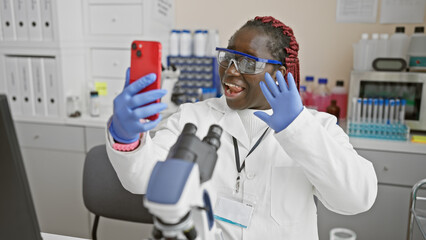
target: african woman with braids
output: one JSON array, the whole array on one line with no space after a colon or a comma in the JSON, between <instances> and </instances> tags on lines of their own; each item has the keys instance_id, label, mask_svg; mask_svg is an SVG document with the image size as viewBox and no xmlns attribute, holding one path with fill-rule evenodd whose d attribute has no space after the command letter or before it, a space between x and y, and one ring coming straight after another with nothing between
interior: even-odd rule
<instances>
[{"instance_id":1,"label":"african woman with braids","mask_svg":"<svg viewBox=\"0 0 426 240\"><path fill-rule=\"evenodd\" d=\"M198 126L197 136L203 138L212 124L219 124L223 129L216 167L208 186L217 225L222 229L225 239L263 239L318 240L315 195L328 209L341 214L355 214L366 211L373 205L377 192L377 179L371 162L358 155L349 142L349 138L337 124L334 116L303 107L298 91L299 85L299 72L298 45L292 29L273 17L256 17L245 24L231 37L226 48L217 48L220 78L224 92L222 97L181 105L178 111L157 125L160 121L142 122L138 120L163 110L166 106L162 103L139 107L165 95L164 89L140 94L136 94L155 79L155 75L147 75L134 84L127 86L114 102L114 113L109 122L107 134L108 140L107 149L109 157L124 187L134 193L145 193L149 177L155 163L159 160L166 159L170 147L175 143L185 124L190 122ZM155 127L155 137L151 138L147 131Z\"/></svg>"}]
</instances>

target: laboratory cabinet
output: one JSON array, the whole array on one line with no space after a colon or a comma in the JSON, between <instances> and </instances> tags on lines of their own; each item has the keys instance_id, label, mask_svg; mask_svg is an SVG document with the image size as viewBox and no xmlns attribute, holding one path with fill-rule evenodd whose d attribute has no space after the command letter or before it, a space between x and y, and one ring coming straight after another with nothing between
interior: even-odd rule
<instances>
[{"instance_id":1,"label":"laboratory cabinet","mask_svg":"<svg viewBox=\"0 0 426 240\"><path fill-rule=\"evenodd\" d=\"M21 150L40 227L42 232L85 238L90 238L94 215L89 212L84 205L82 193L82 184L83 170L86 153L94 146L105 144L105 135L106 119L100 119L94 120L90 119L82 120L76 120L66 123L47 123L32 121L15 121L15 125ZM104 218L101 218L98 230L98 239L109 240L123 239L132 240L139 240L149 236L151 229L150 225Z\"/></svg>"},{"instance_id":2,"label":"laboratory cabinet","mask_svg":"<svg viewBox=\"0 0 426 240\"><path fill-rule=\"evenodd\" d=\"M378 180L378 194L375 203L369 211L355 215L345 216L332 212L319 202L318 205L318 224L320 240L328 240L330 229L338 227L348 228L355 231L358 239L393 240L399 240L406 239L408 223L410 196L413 185L420 180L426 178L426 153L424 150L416 151L399 150L396 148L390 149L386 149L382 146L374 150L374 146L357 148L356 144L353 145L359 154L372 162L376 172ZM418 227L414 223L413 240L423 240ZM426 209L426 204L419 202L417 206ZM422 189L418 194L425 196L426 190ZM416 145L416 150L421 149L421 145ZM401 146L412 143L401 143Z\"/></svg>"}]
</instances>

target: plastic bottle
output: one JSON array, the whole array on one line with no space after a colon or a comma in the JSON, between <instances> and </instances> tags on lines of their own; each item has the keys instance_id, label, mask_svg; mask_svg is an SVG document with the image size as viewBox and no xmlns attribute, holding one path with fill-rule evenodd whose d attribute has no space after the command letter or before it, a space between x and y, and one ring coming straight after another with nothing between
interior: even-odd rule
<instances>
[{"instance_id":1,"label":"plastic bottle","mask_svg":"<svg viewBox=\"0 0 426 240\"><path fill-rule=\"evenodd\" d=\"M169 54L171 56L179 56L179 49L180 31L178 30L172 30L169 36L169 47L170 45Z\"/></svg>"},{"instance_id":2,"label":"plastic bottle","mask_svg":"<svg viewBox=\"0 0 426 240\"><path fill-rule=\"evenodd\" d=\"M180 41L179 50L180 56L182 56L187 57L192 55L192 36L190 30L185 29L181 31L180 36Z\"/></svg>"},{"instance_id":3,"label":"plastic bottle","mask_svg":"<svg viewBox=\"0 0 426 240\"><path fill-rule=\"evenodd\" d=\"M328 105L329 105L331 96L329 88L327 86L327 82L328 82L327 78L319 78L318 82L318 86L314 89L313 96L313 105L317 107L315 108L319 111L321 111L325 112Z\"/></svg>"},{"instance_id":4,"label":"plastic bottle","mask_svg":"<svg viewBox=\"0 0 426 240\"><path fill-rule=\"evenodd\" d=\"M306 86L305 97L305 106L312 108L313 102L312 104L313 91L315 87L314 84L314 77L312 76L305 76L305 81L304 85Z\"/></svg>"},{"instance_id":5,"label":"plastic bottle","mask_svg":"<svg viewBox=\"0 0 426 240\"><path fill-rule=\"evenodd\" d=\"M354 70L361 70L359 71L367 70L368 52L369 52L368 45L368 33L363 33L359 42L353 45L354 55L354 61L353 66Z\"/></svg>"},{"instance_id":6,"label":"plastic bottle","mask_svg":"<svg viewBox=\"0 0 426 240\"><path fill-rule=\"evenodd\" d=\"M344 120L345 119L346 119L347 110L348 98L348 94L344 86L344 81L342 80L338 80L337 79L336 84L331 90L331 101L335 100L338 107L339 107L340 111L340 119Z\"/></svg>"},{"instance_id":7,"label":"plastic bottle","mask_svg":"<svg viewBox=\"0 0 426 240\"><path fill-rule=\"evenodd\" d=\"M424 33L424 27L422 26L416 26L413 35L411 36L409 49L408 52L409 60L408 64L412 69L415 68L419 68L426 69L426 36Z\"/></svg>"},{"instance_id":8,"label":"plastic bottle","mask_svg":"<svg viewBox=\"0 0 426 240\"><path fill-rule=\"evenodd\" d=\"M93 117L98 117L100 115L99 104L100 106L98 91L91 91L90 94L90 100L89 105L90 115Z\"/></svg>"},{"instance_id":9,"label":"plastic bottle","mask_svg":"<svg viewBox=\"0 0 426 240\"><path fill-rule=\"evenodd\" d=\"M375 59L376 59L378 54L377 54L379 42L379 35L378 33L374 33L373 32L372 37L368 42L367 51L368 49L367 55L368 53L367 59L367 63L366 70L373 70L372 64Z\"/></svg>"},{"instance_id":10,"label":"plastic bottle","mask_svg":"<svg viewBox=\"0 0 426 240\"><path fill-rule=\"evenodd\" d=\"M206 54L206 42L207 38L206 33L204 30L196 30L194 33L194 55L198 57L204 57Z\"/></svg>"},{"instance_id":11,"label":"plastic bottle","mask_svg":"<svg viewBox=\"0 0 426 240\"><path fill-rule=\"evenodd\" d=\"M337 104L337 101L333 99L332 101L331 99L330 105L326 108L326 112L331 114L335 116L336 116L337 120L338 124L339 123L340 117L340 108Z\"/></svg>"},{"instance_id":12,"label":"plastic bottle","mask_svg":"<svg viewBox=\"0 0 426 240\"><path fill-rule=\"evenodd\" d=\"M306 100L306 86L304 85L300 85L299 89L299 93L302 101L302 103L305 107L307 105L306 102L307 98Z\"/></svg>"},{"instance_id":13,"label":"plastic bottle","mask_svg":"<svg viewBox=\"0 0 426 240\"><path fill-rule=\"evenodd\" d=\"M407 55L409 44L410 39L409 36L405 34L405 27L396 27L395 33L390 36L390 57L393 58L401 58L407 61Z\"/></svg>"},{"instance_id":14,"label":"plastic bottle","mask_svg":"<svg viewBox=\"0 0 426 240\"><path fill-rule=\"evenodd\" d=\"M390 51L389 44L389 34L385 33L381 33L383 34L380 34L379 42L376 50L377 58L385 58L389 57L389 49Z\"/></svg>"},{"instance_id":15,"label":"plastic bottle","mask_svg":"<svg viewBox=\"0 0 426 240\"><path fill-rule=\"evenodd\" d=\"M216 56L217 53L215 49L220 44L219 41L219 35L218 30L214 29L209 29L211 30L208 30L206 38L207 38L206 42L206 56L211 56L209 57Z\"/></svg>"}]
</instances>

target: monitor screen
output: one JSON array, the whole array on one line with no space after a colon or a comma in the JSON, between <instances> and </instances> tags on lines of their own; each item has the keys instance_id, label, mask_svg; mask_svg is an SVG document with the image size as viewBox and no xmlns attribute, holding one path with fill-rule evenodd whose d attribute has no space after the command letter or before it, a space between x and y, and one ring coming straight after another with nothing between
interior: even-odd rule
<instances>
[{"instance_id":1,"label":"monitor screen","mask_svg":"<svg viewBox=\"0 0 426 240\"><path fill-rule=\"evenodd\" d=\"M42 240L41 235L31 195L22 157L8 103L5 95L0 94L0 239L13 239Z\"/></svg>"}]
</instances>

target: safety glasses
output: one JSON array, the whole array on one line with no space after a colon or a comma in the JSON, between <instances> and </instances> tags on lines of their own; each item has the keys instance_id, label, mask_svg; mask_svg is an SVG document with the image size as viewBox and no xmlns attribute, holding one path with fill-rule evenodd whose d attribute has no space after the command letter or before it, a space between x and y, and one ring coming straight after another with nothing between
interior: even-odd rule
<instances>
[{"instance_id":1,"label":"safety glasses","mask_svg":"<svg viewBox=\"0 0 426 240\"><path fill-rule=\"evenodd\" d=\"M233 62L237 70L242 74L257 74L263 72L266 65L266 63L273 64L282 65L281 61L274 60L264 59L253 56L237 51L229 49L223 48L218 48L217 46L216 51L218 51L217 60L220 66L226 69L230 67Z\"/></svg>"}]
</instances>

